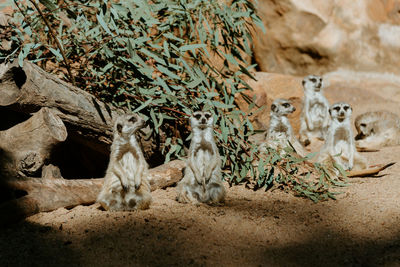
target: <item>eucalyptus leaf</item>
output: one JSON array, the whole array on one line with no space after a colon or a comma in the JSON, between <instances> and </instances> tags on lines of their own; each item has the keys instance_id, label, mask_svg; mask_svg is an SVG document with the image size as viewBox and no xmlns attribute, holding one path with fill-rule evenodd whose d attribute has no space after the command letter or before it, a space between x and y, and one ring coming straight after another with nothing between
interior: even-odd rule
<instances>
[{"instance_id":1,"label":"eucalyptus leaf","mask_svg":"<svg viewBox=\"0 0 400 267\"><path fill-rule=\"evenodd\" d=\"M252 36L250 30L256 25L265 30L263 23L257 15L255 1L248 0L230 1L178 0L130 0L110 1L39 0L45 7L47 24L30 1L15 1L19 8L14 9L11 39L15 48L12 52L0 50L0 59L15 60L22 66L25 60L40 61L46 71L56 73L65 81L71 81L66 68L70 68L75 77L76 86L89 92L107 104L134 112L139 112L146 121L150 130L145 138L158 140L160 156L166 161L182 157L185 153L184 147L189 145L192 137L187 117L195 110L208 109L215 115L214 135L222 160L223 178L231 184L247 182L259 188L269 189L275 184L298 195L316 201L335 198L331 188L347 185L342 179L346 174L340 166L329 166L309 162L313 154L301 158L294 155L290 147L277 151L267 146L261 153L258 146L248 139L255 133L251 120L256 112L264 112L262 107L258 107L250 96L251 87L244 77L254 78L251 73L256 66L244 61L243 52L251 56ZM241 96L248 105L245 112L239 109L236 98ZM52 40L50 31L57 34L61 48ZM66 13L71 27L67 27ZM66 55L68 64L64 60L62 54ZM225 65L216 64L222 61Z\"/></svg>"}]
</instances>

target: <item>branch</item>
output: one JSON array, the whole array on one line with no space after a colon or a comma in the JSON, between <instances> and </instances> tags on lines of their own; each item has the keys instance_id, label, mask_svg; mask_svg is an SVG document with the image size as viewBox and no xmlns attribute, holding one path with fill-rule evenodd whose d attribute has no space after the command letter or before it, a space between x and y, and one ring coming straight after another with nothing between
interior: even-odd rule
<instances>
[{"instance_id":1,"label":"branch","mask_svg":"<svg viewBox=\"0 0 400 267\"><path fill-rule=\"evenodd\" d=\"M62 207L71 208L80 205L89 205L95 203L97 196L101 189L104 179L74 179L70 180L59 178L50 179L36 178L26 178L22 179L5 181L3 187L9 191L17 191L27 193L23 197L11 200L0 204L0 227L4 226L40 212L51 211ZM149 170L148 177L150 182L151 190L162 189L176 184L182 177L182 171L185 166L185 162L180 160L175 160Z\"/></svg>"},{"instance_id":2,"label":"branch","mask_svg":"<svg viewBox=\"0 0 400 267\"><path fill-rule=\"evenodd\" d=\"M75 86L75 80L72 74L69 62L61 45L59 41L55 35L52 28L50 24L41 10L34 0L29 0L34 6L37 10L45 23L49 30L50 36L52 37L60 51L62 55L64 62L65 66L67 69L69 77L73 85Z\"/></svg>"}]
</instances>

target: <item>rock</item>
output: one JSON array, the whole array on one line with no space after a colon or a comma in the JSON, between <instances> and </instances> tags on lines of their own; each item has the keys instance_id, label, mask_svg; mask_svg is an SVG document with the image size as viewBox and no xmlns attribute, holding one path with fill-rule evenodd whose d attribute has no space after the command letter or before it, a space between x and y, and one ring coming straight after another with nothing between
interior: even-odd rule
<instances>
[{"instance_id":1,"label":"rock","mask_svg":"<svg viewBox=\"0 0 400 267\"><path fill-rule=\"evenodd\" d=\"M14 12L14 6L16 6L12 4L12 1L6 0L0 0L0 12L5 14L10 15ZM23 0L21 1L18 2L22 2L24 5L26 0Z\"/></svg>"},{"instance_id":2,"label":"rock","mask_svg":"<svg viewBox=\"0 0 400 267\"><path fill-rule=\"evenodd\" d=\"M4 26L3 27L10 25L8 23L8 16L2 12L0 10L0 26Z\"/></svg>"},{"instance_id":3,"label":"rock","mask_svg":"<svg viewBox=\"0 0 400 267\"><path fill-rule=\"evenodd\" d=\"M270 106L275 98L283 98L290 99L297 110L288 117L296 134L297 133L300 125L299 120L302 104L303 90L301 82L303 77L297 77L289 75L278 74L262 72L258 72L254 74L256 81L249 78L245 80L253 89L253 91L249 91L245 93L252 99L255 95L255 103L259 106L265 108L250 117L255 129L268 129L269 120ZM249 105L242 97L238 97L237 102L242 110L247 112Z\"/></svg>"},{"instance_id":4,"label":"rock","mask_svg":"<svg viewBox=\"0 0 400 267\"><path fill-rule=\"evenodd\" d=\"M0 11L0 50L8 51L12 49L11 48L12 43L10 39L11 35L11 32L9 31L10 27L9 22L10 16L6 13L2 13L4 12ZM0 70L0 77L1 75L1 68Z\"/></svg>"},{"instance_id":5,"label":"rock","mask_svg":"<svg viewBox=\"0 0 400 267\"><path fill-rule=\"evenodd\" d=\"M373 98L376 103L381 103L377 109L385 108L394 112L400 115L400 75L374 72L363 72L341 70L325 73L323 76L325 86L324 93L330 104L341 101L347 102L353 106L359 106L353 110L353 118L360 114L371 110L370 105L367 105ZM259 112L255 112L250 117L254 127L257 130L267 130L269 122L270 105L274 99L279 98L291 99L296 110L289 118L295 133L298 134L300 123L300 115L302 108L303 90L301 81L304 77L290 75L261 72L257 72L252 75L257 79L255 80L246 77L245 80L253 89L253 91L246 91L246 95L251 99L255 98L255 103L259 106L264 108ZM242 96L237 95L237 102L241 110L248 112L249 106Z\"/></svg>"},{"instance_id":6,"label":"rock","mask_svg":"<svg viewBox=\"0 0 400 267\"><path fill-rule=\"evenodd\" d=\"M8 68L8 64L4 63L3 63L1 64L0 65L0 79L1 79L3 75L6 71Z\"/></svg>"},{"instance_id":7,"label":"rock","mask_svg":"<svg viewBox=\"0 0 400 267\"><path fill-rule=\"evenodd\" d=\"M258 10L267 31L264 35L260 29L256 30L254 47L255 59L262 71L301 75L314 74L320 74L340 68L362 71L378 70L382 72L400 73L399 63L400 59L400 1L396 0L380 0L358 1L347 0L327 1L303 0L284 0L280 1L260 0Z\"/></svg>"},{"instance_id":8,"label":"rock","mask_svg":"<svg viewBox=\"0 0 400 267\"><path fill-rule=\"evenodd\" d=\"M396 75L391 73L367 72L361 72L345 70L339 70L324 74L324 79L328 82L329 86L325 91L329 100L331 88L343 88L355 100L360 101L360 98L364 98L368 95L372 94L391 102L400 102L400 75ZM355 92L350 92L355 88L362 88L365 92L364 94ZM333 95L331 100L337 100Z\"/></svg>"}]
</instances>

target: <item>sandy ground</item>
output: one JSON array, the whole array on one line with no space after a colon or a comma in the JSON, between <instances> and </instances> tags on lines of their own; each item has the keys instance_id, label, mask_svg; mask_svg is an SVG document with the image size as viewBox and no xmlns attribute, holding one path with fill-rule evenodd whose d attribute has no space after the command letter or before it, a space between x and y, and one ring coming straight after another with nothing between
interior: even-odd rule
<instances>
[{"instance_id":1,"label":"sandy ground","mask_svg":"<svg viewBox=\"0 0 400 267\"><path fill-rule=\"evenodd\" d=\"M261 190L254 192L241 186L229 187L225 206L218 207L185 205L175 202L175 187L153 192L154 202L149 210L134 212L107 212L99 210L98 205L76 207L69 210L63 208L49 213L37 214L16 225L0 231L0 266L184 266L188 265L199 266L371 266L400 266L400 162L383 172L381 177L349 179L349 187L336 189L342 192L337 199L318 203L297 197L279 190L265 192ZM346 88L336 85L326 92L330 101L346 100L353 105L355 115L365 111L386 108L400 114L399 103L380 97L372 92L359 88ZM399 162L400 146L381 149L372 153L363 153L371 163Z\"/></svg>"}]
</instances>

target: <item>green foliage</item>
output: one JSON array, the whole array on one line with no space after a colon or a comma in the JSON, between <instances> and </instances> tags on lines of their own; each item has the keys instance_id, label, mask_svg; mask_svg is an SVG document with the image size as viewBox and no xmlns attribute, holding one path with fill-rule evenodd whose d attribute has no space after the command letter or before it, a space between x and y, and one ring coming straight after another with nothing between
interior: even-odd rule
<instances>
[{"instance_id":1,"label":"green foliage","mask_svg":"<svg viewBox=\"0 0 400 267\"><path fill-rule=\"evenodd\" d=\"M183 148L190 140L187 118L193 110L206 109L213 111L216 122L216 136L223 162L224 178L232 184L245 181L255 183L255 188L269 187L275 182L286 186L302 195L315 200L334 196L328 190L331 181L322 167L310 167L303 178L300 166L304 160L281 156L275 151L270 151L266 160L260 159L256 147L248 142L248 138L253 132L253 127L246 114L237 108L235 97L250 89L243 79L253 67L246 60L252 53L250 31L254 24L263 27L251 1L243 0L222 1L194 0L65 0L31 0L24 3L16 1L19 11L14 14L13 42L18 45L12 52L5 55L0 53L0 57L10 59L14 57L22 64L25 59L37 62L45 69L91 93L103 101L142 114L153 130L152 134L155 139L164 139L163 152L167 160L186 155ZM305 181L312 171L323 174L322 182L316 185ZM258 167L254 167L254 162L258 162Z\"/></svg>"}]
</instances>

